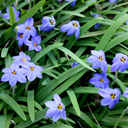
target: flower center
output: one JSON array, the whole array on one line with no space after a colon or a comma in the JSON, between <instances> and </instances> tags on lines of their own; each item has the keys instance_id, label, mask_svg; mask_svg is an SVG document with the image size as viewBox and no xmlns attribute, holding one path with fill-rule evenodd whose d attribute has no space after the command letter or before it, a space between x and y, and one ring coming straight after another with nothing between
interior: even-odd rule
<instances>
[{"instance_id":1,"label":"flower center","mask_svg":"<svg viewBox=\"0 0 128 128\"><path fill-rule=\"evenodd\" d=\"M12 71L12 74L15 75L16 73L16 71Z\"/></svg>"},{"instance_id":2,"label":"flower center","mask_svg":"<svg viewBox=\"0 0 128 128\"><path fill-rule=\"evenodd\" d=\"M101 15L98 16L101 17Z\"/></svg>"},{"instance_id":3,"label":"flower center","mask_svg":"<svg viewBox=\"0 0 128 128\"><path fill-rule=\"evenodd\" d=\"M101 78L100 81L101 83L105 80Z\"/></svg>"},{"instance_id":4,"label":"flower center","mask_svg":"<svg viewBox=\"0 0 128 128\"><path fill-rule=\"evenodd\" d=\"M78 23L77 25L74 21L73 24L73 26L76 27L78 26Z\"/></svg>"},{"instance_id":5,"label":"flower center","mask_svg":"<svg viewBox=\"0 0 128 128\"><path fill-rule=\"evenodd\" d=\"M111 97L112 99L116 98L115 94L113 93L112 92Z\"/></svg>"},{"instance_id":6,"label":"flower center","mask_svg":"<svg viewBox=\"0 0 128 128\"><path fill-rule=\"evenodd\" d=\"M22 61L26 61L26 59L22 58Z\"/></svg>"},{"instance_id":7,"label":"flower center","mask_svg":"<svg viewBox=\"0 0 128 128\"><path fill-rule=\"evenodd\" d=\"M56 23L52 20L49 20L50 24L53 25Z\"/></svg>"},{"instance_id":8,"label":"flower center","mask_svg":"<svg viewBox=\"0 0 128 128\"><path fill-rule=\"evenodd\" d=\"M58 109L61 110L62 109L62 105L58 105Z\"/></svg>"},{"instance_id":9,"label":"flower center","mask_svg":"<svg viewBox=\"0 0 128 128\"><path fill-rule=\"evenodd\" d=\"M100 56L99 59L101 61L104 59Z\"/></svg>"},{"instance_id":10,"label":"flower center","mask_svg":"<svg viewBox=\"0 0 128 128\"><path fill-rule=\"evenodd\" d=\"M31 27L28 27L27 25L26 29L30 30Z\"/></svg>"},{"instance_id":11,"label":"flower center","mask_svg":"<svg viewBox=\"0 0 128 128\"><path fill-rule=\"evenodd\" d=\"M123 57L119 60L121 60L121 62L125 62L125 57Z\"/></svg>"},{"instance_id":12,"label":"flower center","mask_svg":"<svg viewBox=\"0 0 128 128\"><path fill-rule=\"evenodd\" d=\"M22 38L23 36L23 34L18 35Z\"/></svg>"},{"instance_id":13,"label":"flower center","mask_svg":"<svg viewBox=\"0 0 128 128\"><path fill-rule=\"evenodd\" d=\"M30 70L33 71L35 69L32 67L30 67Z\"/></svg>"},{"instance_id":14,"label":"flower center","mask_svg":"<svg viewBox=\"0 0 128 128\"><path fill-rule=\"evenodd\" d=\"M35 44L34 42L34 46L37 46L36 42Z\"/></svg>"}]
</instances>

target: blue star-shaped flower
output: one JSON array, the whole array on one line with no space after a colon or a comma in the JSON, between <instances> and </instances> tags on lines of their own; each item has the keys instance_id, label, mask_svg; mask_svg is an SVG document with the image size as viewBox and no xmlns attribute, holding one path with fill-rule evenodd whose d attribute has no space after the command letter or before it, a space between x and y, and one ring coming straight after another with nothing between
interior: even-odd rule
<instances>
[{"instance_id":1,"label":"blue star-shaped flower","mask_svg":"<svg viewBox=\"0 0 128 128\"><path fill-rule=\"evenodd\" d=\"M121 94L120 90L119 89L115 89L108 88L104 89L99 89L98 92L102 97L104 97L101 101L101 105L104 106L110 105L109 106L109 108L112 109L115 105L116 104L119 102L119 98Z\"/></svg>"},{"instance_id":2,"label":"blue star-shaped flower","mask_svg":"<svg viewBox=\"0 0 128 128\"><path fill-rule=\"evenodd\" d=\"M15 16L17 21L19 20L19 17L18 16L20 15L20 11L16 11L16 9L12 6ZM7 19L10 19L9 14L9 8L6 8L6 12L8 13L3 14L3 17Z\"/></svg>"},{"instance_id":3,"label":"blue star-shaped flower","mask_svg":"<svg viewBox=\"0 0 128 128\"><path fill-rule=\"evenodd\" d=\"M74 35L75 34L76 39L78 39L80 35L80 25L78 21L74 20L72 22L71 20L68 24L64 24L60 29L61 32L67 32L67 35L70 36Z\"/></svg>"},{"instance_id":4,"label":"blue star-shaped flower","mask_svg":"<svg viewBox=\"0 0 128 128\"><path fill-rule=\"evenodd\" d=\"M21 24L17 26L18 30L17 28L17 32L21 34L22 32L23 36L23 40L25 40L29 39L30 35L33 37L33 36L37 36L37 30L34 28L33 23L34 25L34 21L32 17L31 17L27 19L24 24Z\"/></svg>"},{"instance_id":5,"label":"blue star-shaped flower","mask_svg":"<svg viewBox=\"0 0 128 128\"><path fill-rule=\"evenodd\" d=\"M59 94L54 94L54 101L49 101L45 102L45 104L48 108L49 106L49 108L46 113L46 117L52 117L53 122L56 122L61 116L65 121L66 117L65 110L65 106L62 102L59 96L57 95Z\"/></svg>"},{"instance_id":6,"label":"blue star-shaped flower","mask_svg":"<svg viewBox=\"0 0 128 128\"><path fill-rule=\"evenodd\" d=\"M116 4L117 0L109 0L110 3L114 3L115 2Z\"/></svg>"},{"instance_id":7,"label":"blue star-shaped flower","mask_svg":"<svg viewBox=\"0 0 128 128\"><path fill-rule=\"evenodd\" d=\"M19 66L15 64L12 64L10 68L5 68L1 71L5 73L1 78L1 81L5 81L3 82L9 81L9 83L11 86L15 86L17 82L17 81L21 83L26 83L26 76L25 78L26 69L22 68L19 68Z\"/></svg>"},{"instance_id":8,"label":"blue star-shaped flower","mask_svg":"<svg viewBox=\"0 0 128 128\"><path fill-rule=\"evenodd\" d=\"M76 65L80 64L74 61L73 65L71 66L73 67L78 66Z\"/></svg>"},{"instance_id":9,"label":"blue star-shaped flower","mask_svg":"<svg viewBox=\"0 0 128 128\"><path fill-rule=\"evenodd\" d=\"M91 50L91 52L93 55L88 58L87 61L91 63L93 63L92 68L95 69L99 68L100 67L103 72L106 72L108 67L106 60L105 55L103 50L100 50L99 52L95 50Z\"/></svg>"},{"instance_id":10,"label":"blue star-shaped flower","mask_svg":"<svg viewBox=\"0 0 128 128\"><path fill-rule=\"evenodd\" d=\"M42 27L41 25L40 30L44 31L42 32L44 33L45 32L49 32L50 31L55 27L56 23L56 22L53 16L51 17L45 16L44 18L43 16L42 23Z\"/></svg>"},{"instance_id":11,"label":"blue star-shaped flower","mask_svg":"<svg viewBox=\"0 0 128 128\"><path fill-rule=\"evenodd\" d=\"M89 80L90 83L96 86L94 87L97 88L103 88L104 89L109 87L108 83L109 85L109 79L108 81L107 74L105 73L100 73L102 74L96 73L94 73L94 77Z\"/></svg>"},{"instance_id":12,"label":"blue star-shaped flower","mask_svg":"<svg viewBox=\"0 0 128 128\"><path fill-rule=\"evenodd\" d=\"M111 71L117 71L119 68L121 72L123 72L127 69L128 65L128 57L125 55L121 53L117 53L112 62L113 62L112 66L111 67Z\"/></svg>"}]
</instances>

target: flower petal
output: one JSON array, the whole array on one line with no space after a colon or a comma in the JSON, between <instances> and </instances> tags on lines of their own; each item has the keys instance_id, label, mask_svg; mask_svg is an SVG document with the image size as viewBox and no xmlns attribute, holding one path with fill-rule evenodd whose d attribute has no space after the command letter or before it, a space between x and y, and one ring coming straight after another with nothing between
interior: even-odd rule
<instances>
[{"instance_id":1,"label":"flower petal","mask_svg":"<svg viewBox=\"0 0 128 128\"><path fill-rule=\"evenodd\" d=\"M52 108L48 109L46 113L46 117L51 117L56 114L57 110L57 108Z\"/></svg>"},{"instance_id":2,"label":"flower petal","mask_svg":"<svg viewBox=\"0 0 128 128\"><path fill-rule=\"evenodd\" d=\"M36 77L36 74L32 71L30 71L28 75L27 73L27 77L29 81L33 81Z\"/></svg>"},{"instance_id":3,"label":"flower petal","mask_svg":"<svg viewBox=\"0 0 128 128\"><path fill-rule=\"evenodd\" d=\"M2 78L1 76L1 81L9 81L10 77L10 74L3 74Z\"/></svg>"},{"instance_id":4,"label":"flower petal","mask_svg":"<svg viewBox=\"0 0 128 128\"><path fill-rule=\"evenodd\" d=\"M115 106L116 103L117 102L113 99L111 103L109 105L110 110L111 109Z\"/></svg>"},{"instance_id":5,"label":"flower petal","mask_svg":"<svg viewBox=\"0 0 128 128\"><path fill-rule=\"evenodd\" d=\"M54 114L52 118L53 122L54 122L58 121L61 116L61 111L58 109L55 114Z\"/></svg>"},{"instance_id":6,"label":"flower petal","mask_svg":"<svg viewBox=\"0 0 128 128\"><path fill-rule=\"evenodd\" d=\"M13 75L10 75L9 83L11 86L15 86L17 82L17 76Z\"/></svg>"},{"instance_id":7,"label":"flower petal","mask_svg":"<svg viewBox=\"0 0 128 128\"><path fill-rule=\"evenodd\" d=\"M54 99L57 104L60 104L61 103L61 99L58 94L54 94Z\"/></svg>"},{"instance_id":8,"label":"flower petal","mask_svg":"<svg viewBox=\"0 0 128 128\"><path fill-rule=\"evenodd\" d=\"M107 97L105 98L110 97L110 93L105 89L99 89L98 92L102 97Z\"/></svg>"},{"instance_id":9,"label":"flower petal","mask_svg":"<svg viewBox=\"0 0 128 128\"><path fill-rule=\"evenodd\" d=\"M17 78L18 82L22 83L26 83L27 81L26 82L26 77L23 75L18 75Z\"/></svg>"},{"instance_id":10,"label":"flower petal","mask_svg":"<svg viewBox=\"0 0 128 128\"><path fill-rule=\"evenodd\" d=\"M57 104L58 105L55 101L49 101L45 102L45 105L50 108L57 108Z\"/></svg>"},{"instance_id":11,"label":"flower petal","mask_svg":"<svg viewBox=\"0 0 128 128\"><path fill-rule=\"evenodd\" d=\"M104 98L101 100L101 104L102 106L106 106L110 104L112 100L112 98L110 97L106 98Z\"/></svg>"}]
</instances>

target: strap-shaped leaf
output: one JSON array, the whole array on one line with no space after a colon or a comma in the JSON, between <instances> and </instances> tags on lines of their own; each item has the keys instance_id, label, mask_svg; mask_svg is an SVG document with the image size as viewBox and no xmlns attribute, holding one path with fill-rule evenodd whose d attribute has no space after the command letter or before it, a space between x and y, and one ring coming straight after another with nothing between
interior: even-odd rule
<instances>
[{"instance_id":1,"label":"strap-shaped leaf","mask_svg":"<svg viewBox=\"0 0 128 128\"><path fill-rule=\"evenodd\" d=\"M71 89L67 90L67 92L68 94L74 109L78 115L81 115L80 109L78 104L76 96L73 90Z\"/></svg>"},{"instance_id":2,"label":"strap-shaped leaf","mask_svg":"<svg viewBox=\"0 0 128 128\"><path fill-rule=\"evenodd\" d=\"M10 96L6 94L1 92L0 95L0 99L7 103L20 117L24 120L26 120L26 117L23 111L16 101L11 97Z\"/></svg>"},{"instance_id":3,"label":"strap-shaped leaf","mask_svg":"<svg viewBox=\"0 0 128 128\"><path fill-rule=\"evenodd\" d=\"M34 105L34 91L27 91L27 101L29 114L31 121L34 122L35 118Z\"/></svg>"}]
</instances>

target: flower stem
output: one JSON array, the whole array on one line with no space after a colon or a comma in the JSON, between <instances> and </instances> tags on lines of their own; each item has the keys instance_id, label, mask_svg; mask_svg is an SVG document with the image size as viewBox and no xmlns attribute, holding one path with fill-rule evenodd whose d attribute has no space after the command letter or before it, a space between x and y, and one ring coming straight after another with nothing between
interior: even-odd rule
<instances>
[{"instance_id":1,"label":"flower stem","mask_svg":"<svg viewBox=\"0 0 128 128\"><path fill-rule=\"evenodd\" d=\"M30 81L28 81L28 84L26 86L25 91L27 91L30 83Z\"/></svg>"},{"instance_id":2,"label":"flower stem","mask_svg":"<svg viewBox=\"0 0 128 128\"><path fill-rule=\"evenodd\" d=\"M120 121L128 110L128 105L127 107L122 113L116 122L114 126L114 128L118 128L117 127Z\"/></svg>"},{"instance_id":3,"label":"flower stem","mask_svg":"<svg viewBox=\"0 0 128 128\"><path fill-rule=\"evenodd\" d=\"M13 93L12 97L14 98L15 94L15 90L16 86L11 87L13 88Z\"/></svg>"},{"instance_id":4,"label":"flower stem","mask_svg":"<svg viewBox=\"0 0 128 128\"><path fill-rule=\"evenodd\" d=\"M115 76L113 82L111 83L111 87L112 87L116 80L118 76L118 72L120 70L118 70L116 71L115 72Z\"/></svg>"}]
</instances>

